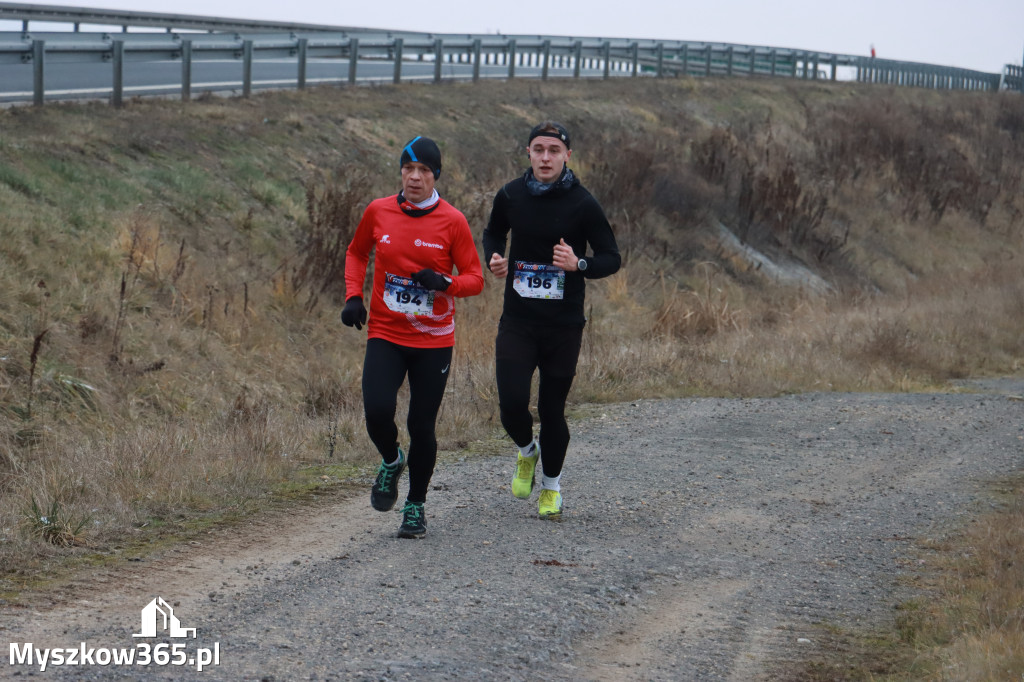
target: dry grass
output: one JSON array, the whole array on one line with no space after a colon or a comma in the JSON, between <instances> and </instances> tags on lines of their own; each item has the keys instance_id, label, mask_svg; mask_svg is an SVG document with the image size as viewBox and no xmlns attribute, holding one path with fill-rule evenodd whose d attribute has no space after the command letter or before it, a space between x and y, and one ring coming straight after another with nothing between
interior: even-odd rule
<instances>
[{"instance_id":1,"label":"dry grass","mask_svg":"<svg viewBox=\"0 0 1024 682\"><path fill-rule=\"evenodd\" d=\"M998 492L1003 499L999 511L980 516L959 533L940 543L932 543L924 554L925 572L932 577L927 598L903 605L898 622L900 638L906 650L914 657L898 672L873 680L925 680L939 682L999 682L1024 678L1024 574L1021 570L1024 560L1024 482L1015 477Z\"/></svg>"},{"instance_id":2,"label":"dry grass","mask_svg":"<svg viewBox=\"0 0 1024 682\"><path fill-rule=\"evenodd\" d=\"M0 395L0 587L10 587L51 559L107 550L164 521L256 508L269 496L332 464L369 465L375 457L363 426L360 386L364 337L338 322L343 248L365 202L398 189L396 158L404 140L427 133L442 143L446 165L438 189L466 214L479 237L496 188L523 169L522 136L537 119L561 118L575 134L574 167L606 208L626 257L622 273L590 284L583 355L572 398L577 403L679 395L754 396L813 390L934 390L953 378L1021 372L1024 355L1024 278L1021 274L1024 156L1019 144L1022 103L1012 98L803 84L645 79L636 83L484 83L270 93L248 100L135 103L118 111L97 104L0 111ZM438 427L441 449L455 451L500 434L491 356L502 290L489 278L482 296L459 302L455 360ZM707 225L721 220L776 262L800 262L831 282L839 293L824 298L781 286L720 256ZM39 510L58 509L76 540L63 548L23 529L34 499ZM927 164L945 164L951 173L935 174Z\"/></svg>"}]
</instances>

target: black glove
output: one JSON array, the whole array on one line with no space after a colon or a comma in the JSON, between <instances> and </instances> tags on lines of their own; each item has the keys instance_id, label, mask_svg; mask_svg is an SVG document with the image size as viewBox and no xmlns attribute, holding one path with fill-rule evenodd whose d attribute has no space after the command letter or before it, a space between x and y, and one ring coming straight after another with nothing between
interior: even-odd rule
<instances>
[{"instance_id":1,"label":"black glove","mask_svg":"<svg viewBox=\"0 0 1024 682\"><path fill-rule=\"evenodd\" d=\"M350 327L354 326L360 331L364 323L365 325L367 318L367 312L364 306L362 298L357 295L348 299L341 314L341 320L343 324Z\"/></svg>"},{"instance_id":2,"label":"black glove","mask_svg":"<svg viewBox=\"0 0 1024 682\"><path fill-rule=\"evenodd\" d=\"M412 274L411 277L417 284L429 290L440 291L445 291L451 283L451 281L436 271L429 269L425 269Z\"/></svg>"}]
</instances>

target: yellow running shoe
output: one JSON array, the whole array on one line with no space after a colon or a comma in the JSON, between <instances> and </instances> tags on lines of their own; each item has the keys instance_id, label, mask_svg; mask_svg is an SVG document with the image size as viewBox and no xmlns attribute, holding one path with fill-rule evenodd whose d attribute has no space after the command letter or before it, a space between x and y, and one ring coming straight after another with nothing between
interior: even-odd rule
<instances>
[{"instance_id":1,"label":"yellow running shoe","mask_svg":"<svg viewBox=\"0 0 1024 682\"><path fill-rule=\"evenodd\" d=\"M524 457L520 451L517 457L517 462L515 474L512 483L512 492L515 497L521 499L528 499L532 492L534 486L535 470L539 458L539 454L531 457Z\"/></svg>"},{"instance_id":2,"label":"yellow running shoe","mask_svg":"<svg viewBox=\"0 0 1024 682\"><path fill-rule=\"evenodd\" d=\"M560 520L562 512L562 497L560 492L543 488L540 493L538 507L538 511L540 519Z\"/></svg>"}]
</instances>

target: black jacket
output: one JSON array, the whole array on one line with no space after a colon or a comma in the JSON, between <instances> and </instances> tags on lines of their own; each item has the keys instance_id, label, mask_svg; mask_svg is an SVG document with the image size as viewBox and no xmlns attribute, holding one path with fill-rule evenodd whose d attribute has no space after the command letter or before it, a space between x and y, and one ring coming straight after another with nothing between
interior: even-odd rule
<instances>
[{"instance_id":1,"label":"black jacket","mask_svg":"<svg viewBox=\"0 0 1024 682\"><path fill-rule=\"evenodd\" d=\"M484 263L488 263L493 252L504 256L508 236L511 232L511 243L508 255L509 267L504 296L503 319L521 322L557 325L584 325L585 278L595 279L608 276L619 270L621 259L615 238L605 214L596 200L575 178L568 188L554 188L546 194L536 196L530 193L523 175L502 187L495 196L489 221L483 233ZM516 261L552 264L554 246L563 238L577 256L587 260L588 267L585 272L565 272L564 298L560 300L522 298L513 288ZM588 244L593 255L586 255Z\"/></svg>"}]
</instances>

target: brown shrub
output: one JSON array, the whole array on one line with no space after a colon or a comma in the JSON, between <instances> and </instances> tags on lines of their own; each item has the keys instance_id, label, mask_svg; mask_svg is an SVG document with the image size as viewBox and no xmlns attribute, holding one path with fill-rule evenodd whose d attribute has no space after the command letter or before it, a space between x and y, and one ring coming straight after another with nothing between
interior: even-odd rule
<instances>
[{"instance_id":1,"label":"brown shrub","mask_svg":"<svg viewBox=\"0 0 1024 682\"><path fill-rule=\"evenodd\" d=\"M365 208L371 184L369 177L360 171L345 173L338 172L330 176L320 172L314 174L306 183L307 223L301 227L297 236L298 248L298 263L291 274L291 288L297 294L307 289L306 309L311 310L316 306L321 294L327 294L333 303L344 302L344 273L345 253Z\"/></svg>"}]
</instances>

